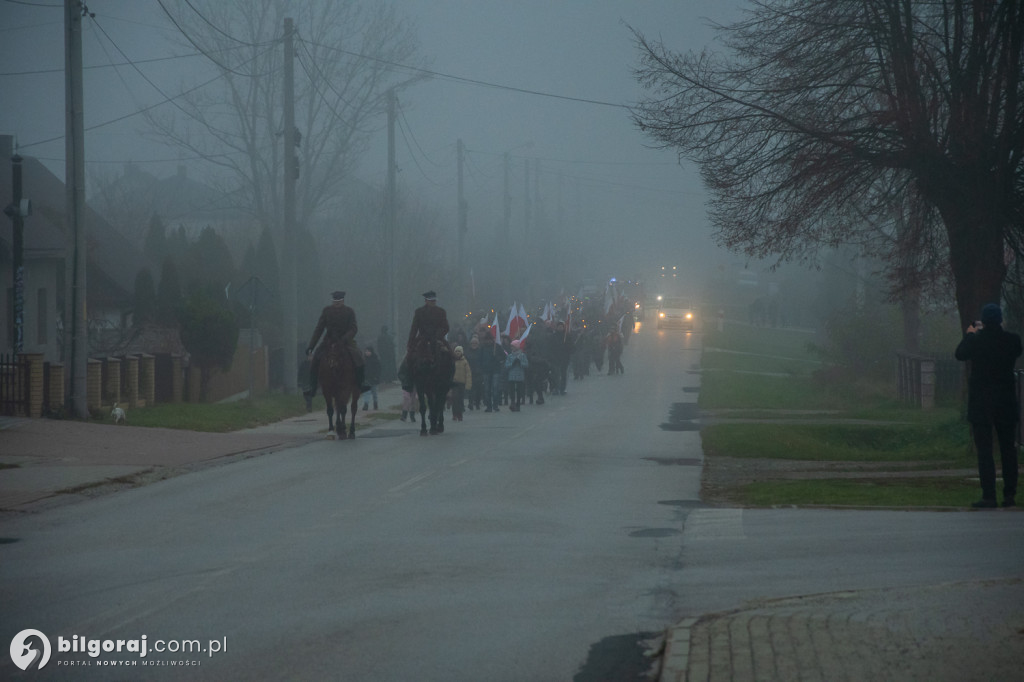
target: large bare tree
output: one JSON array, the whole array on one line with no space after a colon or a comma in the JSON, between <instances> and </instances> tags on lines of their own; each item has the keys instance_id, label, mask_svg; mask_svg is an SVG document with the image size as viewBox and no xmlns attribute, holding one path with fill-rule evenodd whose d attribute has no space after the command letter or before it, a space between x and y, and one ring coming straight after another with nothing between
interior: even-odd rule
<instances>
[{"instance_id":1,"label":"large bare tree","mask_svg":"<svg viewBox=\"0 0 1024 682\"><path fill-rule=\"evenodd\" d=\"M636 32L641 58L636 74L650 94L635 112L635 122L659 143L697 161L713 194L712 219L724 244L754 255L795 258L824 245L857 241L861 224L848 216L890 215L912 190L939 212L962 323L975 319L983 303L999 300L1007 269L1007 248L1018 251L1024 231L1024 118L1024 6L1013 0L755 0L741 21L718 29L728 55L678 54Z\"/></svg>"},{"instance_id":2,"label":"large bare tree","mask_svg":"<svg viewBox=\"0 0 1024 682\"><path fill-rule=\"evenodd\" d=\"M209 86L186 92L177 109L150 119L161 140L169 140L215 166L226 193L236 198L238 208L251 212L265 228L277 226L283 214L283 27L285 16L295 19L295 121L301 137L296 205L297 223L305 227L335 200L367 143L369 133L385 125L384 108L386 91L422 78L418 73L397 66L417 64L418 44L413 29L385 2L350 0L161 0L161 4L189 49L203 51L223 76Z\"/></svg>"}]
</instances>

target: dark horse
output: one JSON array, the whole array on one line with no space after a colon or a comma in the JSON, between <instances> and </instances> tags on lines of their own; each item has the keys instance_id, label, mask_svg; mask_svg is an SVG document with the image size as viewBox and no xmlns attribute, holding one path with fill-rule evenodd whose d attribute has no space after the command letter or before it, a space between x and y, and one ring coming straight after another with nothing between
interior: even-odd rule
<instances>
[{"instance_id":1,"label":"dark horse","mask_svg":"<svg viewBox=\"0 0 1024 682\"><path fill-rule=\"evenodd\" d=\"M359 387L356 381L355 370L348 348L343 343L332 342L321 359L318 371L318 378L325 398L329 423L328 432L335 432L338 439L355 438L355 421L360 393ZM345 429L346 403L351 403L351 418L347 435ZM333 417L336 410L338 417L336 423Z\"/></svg>"},{"instance_id":2,"label":"dark horse","mask_svg":"<svg viewBox=\"0 0 1024 682\"><path fill-rule=\"evenodd\" d=\"M412 363L411 372L414 385L418 395L421 420L420 435L427 435L427 413L429 408L430 435L444 433L444 414L446 397L451 385L455 367L453 354L445 342L437 342L433 345L421 347Z\"/></svg>"}]
</instances>

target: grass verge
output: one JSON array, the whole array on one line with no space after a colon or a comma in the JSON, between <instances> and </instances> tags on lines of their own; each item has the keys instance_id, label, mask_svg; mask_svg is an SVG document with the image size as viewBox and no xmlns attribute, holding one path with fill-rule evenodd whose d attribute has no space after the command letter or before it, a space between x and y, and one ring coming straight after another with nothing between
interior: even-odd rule
<instances>
[{"instance_id":1,"label":"grass verge","mask_svg":"<svg viewBox=\"0 0 1024 682\"><path fill-rule=\"evenodd\" d=\"M976 480L952 477L948 478L887 479L883 478L847 480L840 479L765 481L741 486L736 492L737 501L753 506L808 505L824 505L876 507L967 507L979 497L978 484Z\"/></svg>"},{"instance_id":2,"label":"grass verge","mask_svg":"<svg viewBox=\"0 0 1024 682\"><path fill-rule=\"evenodd\" d=\"M702 428L702 442L706 456L719 456L829 462L878 462L911 463L928 462L939 468L965 466L964 454L968 445L966 428L957 422L950 421L937 424L910 425L774 424L719 424Z\"/></svg>"},{"instance_id":3,"label":"grass verge","mask_svg":"<svg viewBox=\"0 0 1024 682\"><path fill-rule=\"evenodd\" d=\"M271 394L251 400L243 400L227 403L208 404L188 403L165 403L129 410L128 421L133 426L158 427L209 432L227 432L264 425L307 413L302 396ZM314 412L323 412L325 407L321 397L314 401Z\"/></svg>"},{"instance_id":4,"label":"grass verge","mask_svg":"<svg viewBox=\"0 0 1024 682\"><path fill-rule=\"evenodd\" d=\"M966 507L979 496L978 484L953 471L973 468L968 429L955 405L927 411L906 408L894 402L892 381L853 376L837 368L819 365L807 345L814 336L800 331L730 325L722 332L708 335L701 363L702 375L698 406L704 411L716 411L715 422L700 429L706 458L705 485L720 499L751 506L814 505L901 507ZM735 465L715 466L716 457L752 461L747 472L735 471ZM949 471L949 475L906 477L906 471ZM829 477L829 472L860 471L861 477ZM741 423L739 419L757 419L759 423ZM758 480L758 471L768 475Z\"/></svg>"}]
</instances>

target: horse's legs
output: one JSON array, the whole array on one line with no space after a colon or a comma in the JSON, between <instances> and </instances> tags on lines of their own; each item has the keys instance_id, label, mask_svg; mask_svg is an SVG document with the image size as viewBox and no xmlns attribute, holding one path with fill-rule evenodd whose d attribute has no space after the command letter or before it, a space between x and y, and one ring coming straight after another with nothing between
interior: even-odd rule
<instances>
[{"instance_id":1,"label":"horse's legs","mask_svg":"<svg viewBox=\"0 0 1024 682\"><path fill-rule=\"evenodd\" d=\"M356 399L352 402L351 407L351 416L349 428L349 438L354 440L355 436L355 425L356 417L358 406L358 396L356 396Z\"/></svg>"},{"instance_id":2,"label":"horse's legs","mask_svg":"<svg viewBox=\"0 0 1024 682\"><path fill-rule=\"evenodd\" d=\"M422 388L418 387L417 390L419 404L420 420L421 429L420 430L420 436L428 434L426 423L427 417L427 398Z\"/></svg>"},{"instance_id":3,"label":"horse's legs","mask_svg":"<svg viewBox=\"0 0 1024 682\"><path fill-rule=\"evenodd\" d=\"M334 432L334 411L332 401L328 395L326 398L326 406L329 424L328 433Z\"/></svg>"},{"instance_id":4,"label":"horse's legs","mask_svg":"<svg viewBox=\"0 0 1024 682\"><path fill-rule=\"evenodd\" d=\"M444 433L444 413L447 394L447 390L439 390L436 402L436 418L434 421L434 425L437 433Z\"/></svg>"}]
</instances>

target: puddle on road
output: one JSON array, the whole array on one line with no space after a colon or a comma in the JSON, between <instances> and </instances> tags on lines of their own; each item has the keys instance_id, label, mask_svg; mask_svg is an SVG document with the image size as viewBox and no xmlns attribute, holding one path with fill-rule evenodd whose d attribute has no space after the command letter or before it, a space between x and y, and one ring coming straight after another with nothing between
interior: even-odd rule
<instances>
[{"instance_id":1,"label":"puddle on road","mask_svg":"<svg viewBox=\"0 0 1024 682\"><path fill-rule=\"evenodd\" d=\"M699 458L671 458L649 457L644 457L643 460L651 461L661 465L697 466L699 466L704 462Z\"/></svg>"},{"instance_id":2,"label":"puddle on road","mask_svg":"<svg viewBox=\"0 0 1024 682\"><path fill-rule=\"evenodd\" d=\"M630 532L628 536L639 538L661 538L675 536L681 534L680 530L673 528L648 528Z\"/></svg>"},{"instance_id":3,"label":"puddle on road","mask_svg":"<svg viewBox=\"0 0 1024 682\"><path fill-rule=\"evenodd\" d=\"M700 424L698 418L698 407L696 402L678 402L672 404L669 411L669 421L659 425L662 430L675 431L696 431L700 429Z\"/></svg>"},{"instance_id":4,"label":"puddle on road","mask_svg":"<svg viewBox=\"0 0 1024 682\"><path fill-rule=\"evenodd\" d=\"M587 659L573 677L573 682L637 681L653 679L654 668L660 659L656 655L662 645L662 632L640 632L632 634L619 635L607 637L590 646Z\"/></svg>"}]
</instances>

